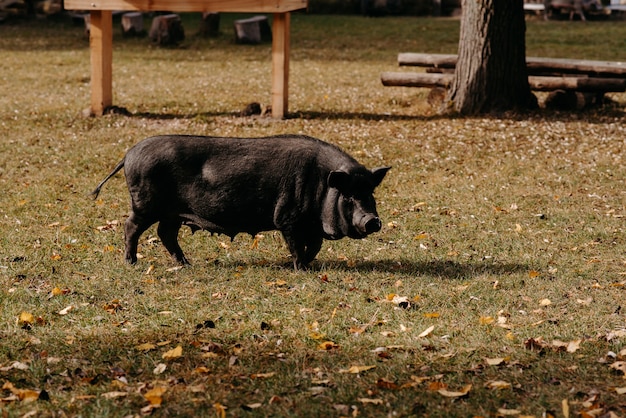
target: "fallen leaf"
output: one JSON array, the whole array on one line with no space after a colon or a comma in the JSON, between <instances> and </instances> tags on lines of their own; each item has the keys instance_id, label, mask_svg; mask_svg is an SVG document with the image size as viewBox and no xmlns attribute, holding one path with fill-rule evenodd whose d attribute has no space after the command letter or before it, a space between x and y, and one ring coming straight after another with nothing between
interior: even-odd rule
<instances>
[{"instance_id":1,"label":"fallen leaf","mask_svg":"<svg viewBox=\"0 0 626 418\"><path fill-rule=\"evenodd\" d=\"M482 325L487 325L491 324L496 321L495 320L493 317L489 316L481 316L479 319L479 323Z\"/></svg>"},{"instance_id":2,"label":"fallen leaf","mask_svg":"<svg viewBox=\"0 0 626 418\"><path fill-rule=\"evenodd\" d=\"M492 389L508 389L512 387L511 383L504 381L496 380L498 381L490 381L485 384L485 387Z\"/></svg>"},{"instance_id":3,"label":"fallen leaf","mask_svg":"<svg viewBox=\"0 0 626 418\"><path fill-rule=\"evenodd\" d=\"M435 326L434 325L429 327L420 334L419 333L418 338L422 338L427 336L432 333L433 329L434 331Z\"/></svg>"},{"instance_id":4,"label":"fallen leaf","mask_svg":"<svg viewBox=\"0 0 626 418\"><path fill-rule=\"evenodd\" d=\"M375 399L363 398L359 398L358 401L364 404L382 405L383 404L383 400L381 399Z\"/></svg>"},{"instance_id":5,"label":"fallen leaf","mask_svg":"<svg viewBox=\"0 0 626 418\"><path fill-rule=\"evenodd\" d=\"M33 324L35 320L33 315L31 313L27 312L21 312L18 318L17 322L18 326L23 327L27 327Z\"/></svg>"},{"instance_id":6,"label":"fallen leaf","mask_svg":"<svg viewBox=\"0 0 626 418\"><path fill-rule=\"evenodd\" d=\"M154 387L154 388L150 390L144 394L144 398L153 406L160 406L162 402L162 395L167 391L167 387Z\"/></svg>"},{"instance_id":7,"label":"fallen leaf","mask_svg":"<svg viewBox=\"0 0 626 418\"><path fill-rule=\"evenodd\" d=\"M529 273L529 278L535 278L539 276L540 276L540 272L539 272L535 270L531 270Z\"/></svg>"},{"instance_id":8,"label":"fallen leaf","mask_svg":"<svg viewBox=\"0 0 626 418\"><path fill-rule=\"evenodd\" d=\"M539 301L540 306L548 306L552 304L552 303L549 299L545 298Z\"/></svg>"},{"instance_id":9,"label":"fallen leaf","mask_svg":"<svg viewBox=\"0 0 626 418\"><path fill-rule=\"evenodd\" d=\"M70 311L74 309L74 306L72 305L70 305L58 312L58 314L63 316L68 314Z\"/></svg>"},{"instance_id":10,"label":"fallen leaf","mask_svg":"<svg viewBox=\"0 0 626 418\"><path fill-rule=\"evenodd\" d=\"M626 361L617 361L613 363L609 366L612 369L620 371L624 374L626 375Z\"/></svg>"},{"instance_id":11,"label":"fallen leaf","mask_svg":"<svg viewBox=\"0 0 626 418\"><path fill-rule=\"evenodd\" d=\"M320 350L323 350L328 351L334 349L339 348L339 345L331 341L327 341L320 343L318 346Z\"/></svg>"},{"instance_id":12,"label":"fallen leaf","mask_svg":"<svg viewBox=\"0 0 626 418\"><path fill-rule=\"evenodd\" d=\"M441 389L437 391L439 394L445 397L455 398L467 396L470 391L473 385L469 384L465 386L459 391L449 391L446 389Z\"/></svg>"},{"instance_id":13,"label":"fallen leaf","mask_svg":"<svg viewBox=\"0 0 626 418\"><path fill-rule=\"evenodd\" d=\"M107 392L100 395L106 399L113 399L127 396L128 394L128 392L116 391L111 391L113 392Z\"/></svg>"},{"instance_id":14,"label":"fallen leaf","mask_svg":"<svg viewBox=\"0 0 626 418\"><path fill-rule=\"evenodd\" d=\"M277 373L273 372L270 372L266 373L256 373L251 375L250 377L253 379L257 379L268 378L272 377Z\"/></svg>"},{"instance_id":15,"label":"fallen leaf","mask_svg":"<svg viewBox=\"0 0 626 418\"><path fill-rule=\"evenodd\" d=\"M167 368L167 367L164 363L160 363L154 368L153 373L153 374L158 375L164 373Z\"/></svg>"},{"instance_id":16,"label":"fallen leaf","mask_svg":"<svg viewBox=\"0 0 626 418\"><path fill-rule=\"evenodd\" d=\"M177 347L164 353L161 357L166 360L171 360L176 359L182 357L182 346L178 345Z\"/></svg>"},{"instance_id":17,"label":"fallen leaf","mask_svg":"<svg viewBox=\"0 0 626 418\"><path fill-rule=\"evenodd\" d=\"M242 406L243 409L248 411L260 408L261 406L262 408L262 403L254 403L252 404L247 404Z\"/></svg>"},{"instance_id":18,"label":"fallen leaf","mask_svg":"<svg viewBox=\"0 0 626 418\"><path fill-rule=\"evenodd\" d=\"M394 390L399 388L399 386L394 382L384 378L379 378L376 383L377 387L381 388Z\"/></svg>"},{"instance_id":19,"label":"fallen leaf","mask_svg":"<svg viewBox=\"0 0 626 418\"><path fill-rule=\"evenodd\" d=\"M517 415L521 414L521 410L511 409L500 408L497 410L498 414L505 416L510 416Z\"/></svg>"},{"instance_id":20,"label":"fallen leaf","mask_svg":"<svg viewBox=\"0 0 626 418\"><path fill-rule=\"evenodd\" d=\"M340 373L345 373L358 374L362 372L376 368L375 364L372 366L352 366L348 369L343 369L338 372Z\"/></svg>"},{"instance_id":21,"label":"fallen leaf","mask_svg":"<svg viewBox=\"0 0 626 418\"><path fill-rule=\"evenodd\" d=\"M143 343L145 344L141 344L135 347L138 350L143 351L145 352L150 351L156 348L156 345L155 345L151 343Z\"/></svg>"},{"instance_id":22,"label":"fallen leaf","mask_svg":"<svg viewBox=\"0 0 626 418\"><path fill-rule=\"evenodd\" d=\"M502 364L507 360L504 358L485 358L487 365L493 366L497 366Z\"/></svg>"},{"instance_id":23,"label":"fallen leaf","mask_svg":"<svg viewBox=\"0 0 626 418\"><path fill-rule=\"evenodd\" d=\"M562 402L562 411L564 418L569 418L570 414L569 404L567 399L563 399Z\"/></svg>"},{"instance_id":24,"label":"fallen leaf","mask_svg":"<svg viewBox=\"0 0 626 418\"><path fill-rule=\"evenodd\" d=\"M226 409L228 408L219 403L214 403L213 406L215 410L216 414L218 418L226 418Z\"/></svg>"},{"instance_id":25,"label":"fallen leaf","mask_svg":"<svg viewBox=\"0 0 626 418\"><path fill-rule=\"evenodd\" d=\"M434 313L425 313L422 315L426 318L439 318L440 316L441 315L437 312L432 312Z\"/></svg>"}]
</instances>

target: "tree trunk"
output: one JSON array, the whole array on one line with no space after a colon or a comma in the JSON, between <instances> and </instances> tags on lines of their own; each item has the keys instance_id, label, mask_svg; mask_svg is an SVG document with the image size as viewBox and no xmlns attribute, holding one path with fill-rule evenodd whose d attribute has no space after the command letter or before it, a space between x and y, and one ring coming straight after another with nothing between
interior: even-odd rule
<instances>
[{"instance_id":1,"label":"tree trunk","mask_svg":"<svg viewBox=\"0 0 626 418\"><path fill-rule=\"evenodd\" d=\"M523 0L463 0L458 60L452 85L448 93L446 103L456 112L467 115L514 110L525 110L537 107L537 100L530 90L525 59L525 26Z\"/></svg>"}]
</instances>

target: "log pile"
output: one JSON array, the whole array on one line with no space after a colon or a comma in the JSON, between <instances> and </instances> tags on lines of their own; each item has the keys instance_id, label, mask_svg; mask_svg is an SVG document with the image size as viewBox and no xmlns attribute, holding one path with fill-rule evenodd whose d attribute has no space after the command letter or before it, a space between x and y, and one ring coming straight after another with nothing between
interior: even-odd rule
<instances>
[{"instance_id":1,"label":"log pile","mask_svg":"<svg viewBox=\"0 0 626 418\"><path fill-rule=\"evenodd\" d=\"M616 92L626 92L626 62L616 62L528 57L526 61L531 89L537 91L553 91L558 90L597 93ZM398 57L399 66L414 66L426 68L426 73L386 72L381 75L381 80L384 86L426 87L430 88L441 87L447 88L452 79L458 56L449 54L432 54L400 53Z\"/></svg>"}]
</instances>

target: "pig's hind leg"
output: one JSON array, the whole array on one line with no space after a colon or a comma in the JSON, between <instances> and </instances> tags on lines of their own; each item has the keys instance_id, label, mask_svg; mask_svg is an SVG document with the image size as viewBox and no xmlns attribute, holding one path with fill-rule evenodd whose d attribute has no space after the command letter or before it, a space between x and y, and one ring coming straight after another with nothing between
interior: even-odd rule
<instances>
[{"instance_id":1,"label":"pig's hind leg","mask_svg":"<svg viewBox=\"0 0 626 418\"><path fill-rule=\"evenodd\" d=\"M186 264L190 264L186 258L178 242L178 232L182 224L180 220L168 220L161 220L158 225L157 232L163 244L173 258L175 258L177 262L184 265Z\"/></svg>"},{"instance_id":2,"label":"pig's hind leg","mask_svg":"<svg viewBox=\"0 0 626 418\"><path fill-rule=\"evenodd\" d=\"M138 241L141 234L147 230L155 221L146 219L136 215L135 211L131 213L125 223L125 258L128 263L133 264L137 263L137 257Z\"/></svg>"}]
</instances>

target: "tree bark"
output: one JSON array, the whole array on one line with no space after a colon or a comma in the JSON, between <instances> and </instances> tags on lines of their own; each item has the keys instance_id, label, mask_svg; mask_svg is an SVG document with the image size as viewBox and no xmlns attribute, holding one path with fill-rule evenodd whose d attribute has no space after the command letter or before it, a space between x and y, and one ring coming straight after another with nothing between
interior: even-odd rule
<instances>
[{"instance_id":1,"label":"tree bark","mask_svg":"<svg viewBox=\"0 0 626 418\"><path fill-rule=\"evenodd\" d=\"M521 111L537 107L537 100L530 90L525 59L525 26L523 0L463 0L462 5L463 13L461 24L458 60L452 85L447 95L446 106L461 114L472 115L513 110Z\"/></svg>"}]
</instances>

